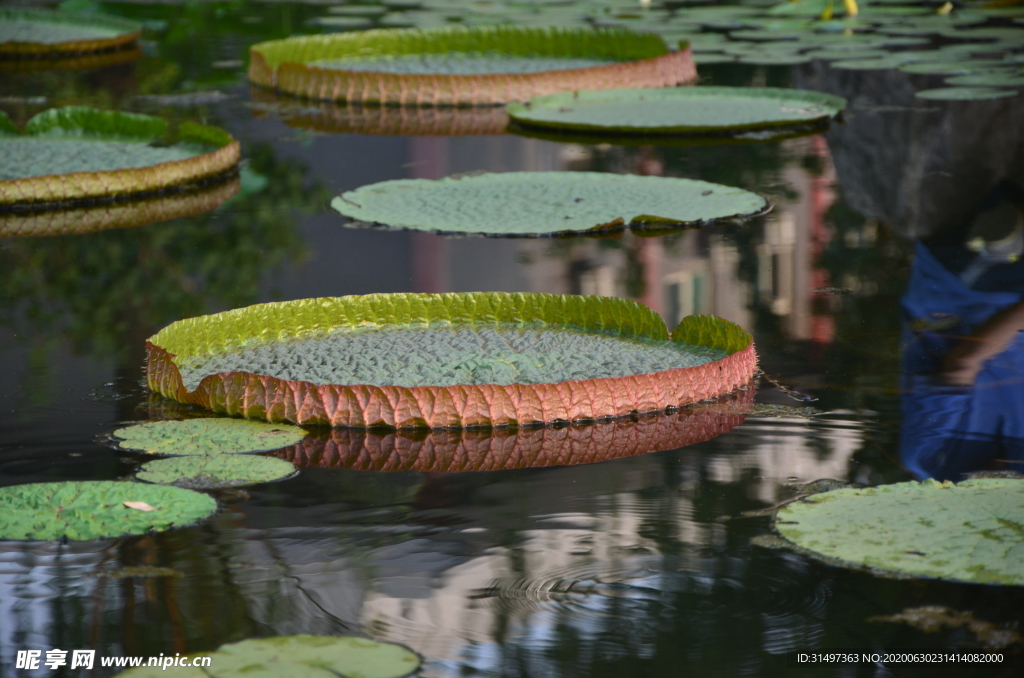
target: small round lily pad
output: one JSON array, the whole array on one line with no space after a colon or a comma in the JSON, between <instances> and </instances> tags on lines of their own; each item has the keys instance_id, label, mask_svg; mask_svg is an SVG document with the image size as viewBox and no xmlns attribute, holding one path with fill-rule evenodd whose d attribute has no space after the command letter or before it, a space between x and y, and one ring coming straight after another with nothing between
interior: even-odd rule
<instances>
[{"instance_id":1,"label":"small round lily pad","mask_svg":"<svg viewBox=\"0 0 1024 678\"><path fill-rule=\"evenodd\" d=\"M186 121L173 130L165 119L152 116L80 107L65 107L45 111L31 118L21 132L0 112L0 154L5 160L0 166L0 209L11 207L41 209L143 196L195 187L197 182L225 174L238 164L239 144L224 130Z\"/></svg>"},{"instance_id":2,"label":"small round lily pad","mask_svg":"<svg viewBox=\"0 0 1024 678\"><path fill-rule=\"evenodd\" d=\"M0 56L8 58L29 58L52 57L112 50L126 46L136 41L141 33L141 24L123 19L93 14L80 14L10 7L2 7L0 11Z\"/></svg>"},{"instance_id":3,"label":"small round lily pad","mask_svg":"<svg viewBox=\"0 0 1024 678\"><path fill-rule=\"evenodd\" d=\"M1024 585L1024 481L1013 479L972 479L956 484L933 481L910 482L867 488L841 489L814 495L787 505L777 515L776 528L781 535L797 546L827 559L909 575L990 584Z\"/></svg>"},{"instance_id":4,"label":"small round lily pad","mask_svg":"<svg viewBox=\"0 0 1024 678\"><path fill-rule=\"evenodd\" d=\"M0 488L0 540L85 540L141 534L194 523L214 512L217 503L207 495L180 488L129 482L105 481L85 481L31 484Z\"/></svg>"},{"instance_id":5,"label":"small round lily pad","mask_svg":"<svg viewBox=\"0 0 1024 678\"><path fill-rule=\"evenodd\" d=\"M960 86L1007 87L1020 87L1024 86L1024 72L1019 73L1015 72L991 72L993 73L975 74L958 76L947 78L945 82L950 85Z\"/></svg>"},{"instance_id":6,"label":"small round lily pad","mask_svg":"<svg viewBox=\"0 0 1024 678\"><path fill-rule=\"evenodd\" d=\"M417 654L400 645L350 636L332 637L304 635L295 635L246 640L222 646L212 653L202 654L210 657L209 665L201 669L190 667L186 669L172 667L165 671L160 667L138 667L119 674L125 678L164 678L169 675L184 678L335 678L341 676L356 678L404 678L419 669L420 659Z\"/></svg>"},{"instance_id":7,"label":"small round lily pad","mask_svg":"<svg viewBox=\"0 0 1024 678\"><path fill-rule=\"evenodd\" d=\"M915 93L918 98L934 100L964 101L981 100L988 100L1012 97L1018 95L1017 91L1010 89L1001 89L993 87L973 86L964 86L960 87L946 87L924 90Z\"/></svg>"},{"instance_id":8,"label":"small round lily pad","mask_svg":"<svg viewBox=\"0 0 1024 678\"><path fill-rule=\"evenodd\" d=\"M137 475L139 479L152 483L201 490L271 482L285 478L295 473L295 468L289 463L276 458L248 455L218 454L211 456L202 455L170 458L148 462Z\"/></svg>"},{"instance_id":9,"label":"small round lily pad","mask_svg":"<svg viewBox=\"0 0 1024 678\"><path fill-rule=\"evenodd\" d=\"M379 224L394 228L446 233L477 234L510 237L535 237L621 230L628 224L638 229L647 225L682 228L710 224L718 220L747 218L767 212L771 204L762 196L742 189L688 179L585 172L509 172L428 180L394 180L368 185L345 193L331 201L332 208L358 223Z\"/></svg>"},{"instance_id":10,"label":"small round lily pad","mask_svg":"<svg viewBox=\"0 0 1024 678\"><path fill-rule=\"evenodd\" d=\"M181 421L172 420L140 424L117 430L113 435L121 440L120 446L125 449L140 450L152 454L183 456L233 454L275 450L295 443L305 437L306 431L294 426L271 424L228 418L200 418Z\"/></svg>"}]
</instances>

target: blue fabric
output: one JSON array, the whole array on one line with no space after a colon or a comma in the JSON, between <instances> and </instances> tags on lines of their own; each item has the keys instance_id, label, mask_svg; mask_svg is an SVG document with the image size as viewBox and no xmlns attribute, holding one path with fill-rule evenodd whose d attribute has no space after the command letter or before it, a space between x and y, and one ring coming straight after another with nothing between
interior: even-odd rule
<instances>
[{"instance_id":1,"label":"blue fabric","mask_svg":"<svg viewBox=\"0 0 1024 678\"><path fill-rule=\"evenodd\" d=\"M1024 294L1017 291L978 291L969 288L940 264L926 247L918 243L914 266L902 305L905 316L901 445L901 462L919 479L961 480L961 473L991 467L993 460L1024 461L1024 336L1020 333L1008 349L990 359L979 373L973 387L951 387L938 384L934 376L940 369L944 358L961 337L968 335L997 312L1024 300ZM1007 468L1020 470L1019 466L1011 464Z\"/></svg>"}]
</instances>

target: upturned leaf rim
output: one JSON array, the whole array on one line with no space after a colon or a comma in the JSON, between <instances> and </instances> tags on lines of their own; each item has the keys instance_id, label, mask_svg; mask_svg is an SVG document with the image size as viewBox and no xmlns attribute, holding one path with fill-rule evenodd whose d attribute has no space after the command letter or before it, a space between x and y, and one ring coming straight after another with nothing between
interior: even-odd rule
<instances>
[{"instance_id":1,"label":"upturned leaf rim","mask_svg":"<svg viewBox=\"0 0 1024 678\"><path fill-rule=\"evenodd\" d=\"M46 110L28 119L22 131L18 129L4 112L0 111L0 145L6 136L32 136L86 138L141 142L166 141L194 143L215 149L189 158L138 168L77 172L20 178L0 181L0 212L21 208L31 210L68 208L121 200L159 195L163 192L187 189L205 181L221 179L236 167L240 158L240 144L228 132L213 126L187 121L173 127L166 119L155 116L81 106L68 106Z\"/></svg>"}]
</instances>

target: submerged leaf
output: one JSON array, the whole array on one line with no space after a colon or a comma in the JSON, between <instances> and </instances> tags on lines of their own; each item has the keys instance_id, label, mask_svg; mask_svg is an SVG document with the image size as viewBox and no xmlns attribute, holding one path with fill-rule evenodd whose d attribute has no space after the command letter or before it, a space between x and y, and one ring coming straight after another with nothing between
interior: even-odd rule
<instances>
[{"instance_id":1,"label":"submerged leaf","mask_svg":"<svg viewBox=\"0 0 1024 678\"><path fill-rule=\"evenodd\" d=\"M221 418L202 418L180 421L165 421L140 424L117 430L113 435L121 439L121 447L125 449L143 450L151 454L186 456L245 453L275 450L296 443L307 435L304 430L294 426L268 424L237 419Z\"/></svg>"},{"instance_id":2,"label":"submerged leaf","mask_svg":"<svg viewBox=\"0 0 1024 678\"><path fill-rule=\"evenodd\" d=\"M746 190L689 179L582 172L511 172L435 180L415 179L385 181L347 192L332 201L332 208L353 220L387 225L391 227L445 233L475 233L511 237L535 237L594 231L596 226L610 225L619 219L636 226L657 221L657 226L685 227L703 225L717 220L744 218L765 212L770 205L764 197ZM622 230L621 226L607 226L605 230Z\"/></svg>"},{"instance_id":3,"label":"submerged leaf","mask_svg":"<svg viewBox=\"0 0 1024 678\"><path fill-rule=\"evenodd\" d=\"M965 628L973 633L983 648L997 650L1021 644L1024 640L1017 632L1011 629L1000 628L991 622L975 619L971 613L957 610L942 606L923 606L914 608L908 608L897 614L871 617L866 621L878 623L902 623L927 633L934 633L946 628L952 629Z\"/></svg>"},{"instance_id":4,"label":"submerged leaf","mask_svg":"<svg viewBox=\"0 0 1024 678\"><path fill-rule=\"evenodd\" d=\"M779 533L797 546L830 559L903 574L979 583L1024 585L1024 482L1013 479L973 479L956 484L931 481L901 483L861 489L841 489L814 495L788 505L779 511L776 526Z\"/></svg>"},{"instance_id":5,"label":"submerged leaf","mask_svg":"<svg viewBox=\"0 0 1024 678\"><path fill-rule=\"evenodd\" d=\"M212 456L198 456L178 457L148 462L137 475L139 479L152 483L196 489L211 489L255 484L276 481L295 474L295 469L290 463L274 458L248 455L219 454Z\"/></svg>"},{"instance_id":6,"label":"submerged leaf","mask_svg":"<svg viewBox=\"0 0 1024 678\"><path fill-rule=\"evenodd\" d=\"M62 539L83 540L139 534L194 523L216 510L216 502L207 495L178 488L127 482L101 481L32 484L0 488L0 540L57 540Z\"/></svg>"}]
</instances>

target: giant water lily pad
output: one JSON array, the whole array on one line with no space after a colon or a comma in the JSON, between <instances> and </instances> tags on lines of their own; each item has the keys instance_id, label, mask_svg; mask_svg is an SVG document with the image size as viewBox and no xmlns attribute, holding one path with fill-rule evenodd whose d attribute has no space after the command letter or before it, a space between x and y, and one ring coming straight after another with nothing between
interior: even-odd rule
<instances>
[{"instance_id":1,"label":"giant water lily pad","mask_svg":"<svg viewBox=\"0 0 1024 678\"><path fill-rule=\"evenodd\" d=\"M0 154L5 159L0 168L0 209L11 206L49 207L151 194L186 187L222 174L236 166L239 158L239 144L226 131L186 121L173 130L165 119L145 115L101 110L83 107L66 107L47 110L30 119L21 134L4 115L0 123Z\"/></svg>"},{"instance_id":2,"label":"giant water lily pad","mask_svg":"<svg viewBox=\"0 0 1024 678\"><path fill-rule=\"evenodd\" d=\"M932 481L899 483L870 488L836 490L811 496L788 505L778 512L776 528L781 535L803 549L827 558L863 566L910 575L980 583L1024 585L1024 482L1014 479L972 479L957 484Z\"/></svg>"},{"instance_id":3,"label":"giant water lily pad","mask_svg":"<svg viewBox=\"0 0 1024 678\"><path fill-rule=\"evenodd\" d=\"M184 456L234 454L275 450L296 443L306 435L305 431L297 427L284 425L273 425L245 420L222 418L201 418L180 421L174 420L144 423L116 430L113 435L121 441L120 446L125 449L138 450L153 454Z\"/></svg>"},{"instance_id":4,"label":"giant water lily pad","mask_svg":"<svg viewBox=\"0 0 1024 678\"><path fill-rule=\"evenodd\" d=\"M419 427L502 426L616 417L639 411L656 411L724 394L747 382L754 373L755 357L750 336L738 326L708 315L686 317L670 338L661 317L644 306L620 299L536 294L474 293L437 295L384 294L271 303L173 323L148 341L148 379L150 388L174 400L249 418L358 427Z\"/></svg>"},{"instance_id":5,"label":"giant water lily pad","mask_svg":"<svg viewBox=\"0 0 1024 678\"><path fill-rule=\"evenodd\" d=\"M296 635L247 640L222 646L214 652L201 655L210 657L210 665L202 668L160 667L140 667L118 674L126 678L329 678L401 678L415 672L420 666L420 659L415 653L399 645L350 636L334 637Z\"/></svg>"},{"instance_id":6,"label":"giant water lily pad","mask_svg":"<svg viewBox=\"0 0 1024 678\"><path fill-rule=\"evenodd\" d=\"M583 172L509 172L429 180L423 179L392 180L369 185L343 194L330 203L335 210L359 223L383 224L390 227L444 233L475 233L511 237L532 237L621 230L628 224L639 229L652 224L660 228L701 226L723 219L747 218L766 212L771 204L760 195L741 189L689 179Z\"/></svg>"},{"instance_id":7,"label":"giant water lily pad","mask_svg":"<svg viewBox=\"0 0 1024 678\"><path fill-rule=\"evenodd\" d=\"M86 540L140 534L195 523L216 510L216 502L207 495L184 489L128 482L102 481L43 483L0 488L0 540Z\"/></svg>"},{"instance_id":8,"label":"giant water lily pad","mask_svg":"<svg viewBox=\"0 0 1024 678\"><path fill-rule=\"evenodd\" d=\"M647 134L702 134L787 126L798 126L825 121L837 116L845 106L845 99L822 93L787 89L700 86L687 88L645 89L564 92L531 99L528 103L512 103L507 108L510 117L518 124L576 131Z\"/></svg>"},{"instance_id":9,"label":"giant water lily pad","mask_svg":"<svg viewBox=\"0 0 1024 678\"><path fill-rule=\"evenodd\" d=\"M211 456L189 456L158 460L146 463L137 475L139 479L151 483L197 489L210 489L270 482L289 477L295 473L294 465L276 458L247 455L227 454L218 454Z\"/></svg>"},{"instance_id":10,"label":"giant water lily pad","mask_svg":"<svg viewBox=\"0 0 1024 678\"><path fill-rule=\"evenodd\" d=\"M29 58L48 57L114 50L129 45L137 40L141 33L141 24L123 19L92 14L87 15L9 7L0 8L0 57Z\"/></svg>"},{"instance_id":11,"label":"giant water lily pad","mask_svg":"<svg viewBox=\"0 0 1024 678\"><path fill-rule=\"evenodd\" d=\"M640 86L659 87L688 83L697 77L689 49L671 53L660 36L619 29L542 28L504 25L496 26L453 26L427 30L408 29L376 30L297 37L260 43L252 47L249 74L251 82L290 94L316 99L368 103L414 105L495 105L568 89Z\"/></svg>"}]
</instances>

